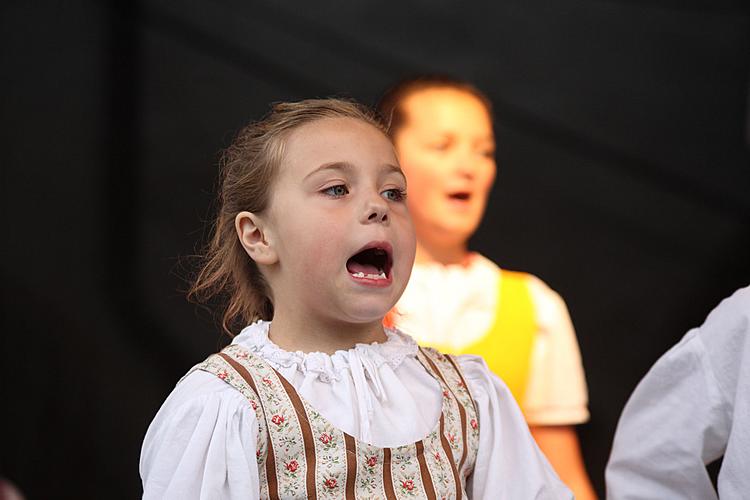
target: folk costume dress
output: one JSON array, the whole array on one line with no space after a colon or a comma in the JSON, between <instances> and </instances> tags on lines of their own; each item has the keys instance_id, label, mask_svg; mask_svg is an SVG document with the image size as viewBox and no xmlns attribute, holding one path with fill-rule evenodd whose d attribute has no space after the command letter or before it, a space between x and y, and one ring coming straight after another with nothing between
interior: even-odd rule
<instances>
[{"instance_id":1,"label":"folk costume dress","mask_svg":"<svg viewBox=\"0 0 750 500\"><path fill-rule=\"evenodd\" d=\"M309 498L493 498L572 498L532 440L521 414L506 386L488 371L482 359L471 356L447 357L433 350L419 348L411 338L395 330L387 330L387 342L361 345L334 354L285 352L268 339L269 322L258 322L243 330L228 348L197 365L180 381L157 414L144 439L140 468L145 498L204 499Z\"/></svg>"},{"instance_id":2,"label":"folk costume dress","mask_svg":"<svg viewBox=\"0 0 750 500\"><path fill-rule=\"evenodd\" d=\"M413 337L420 345L431 346L445 353L482 355L492 371L508 385L522 409L529 425L573 425L588 421L587 387L575 332L563 299L538 278L530 274L504 270L478 253L472 253L463 264L445 265L434 263L415 265L408 285L393 314L389 315L390 322Z\"/></svg>"}]
</instances>

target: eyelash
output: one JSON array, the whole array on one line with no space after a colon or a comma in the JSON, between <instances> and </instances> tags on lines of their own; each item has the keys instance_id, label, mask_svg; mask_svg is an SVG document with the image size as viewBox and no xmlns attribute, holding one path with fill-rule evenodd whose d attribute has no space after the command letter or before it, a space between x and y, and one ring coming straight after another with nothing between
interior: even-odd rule
<instances>
[{"instance_id":1,"label":"eyelash","mask_svg":"<svg viewBox=\"0 0 750 500\"><path fill-rule=\"evenodd\" d=\"M341 184L337 184L339 185L330 186L322 190L322 193L331 197L336 198L340 198L350 193L346 185ZM391 201L400 202L406 199L407 194L405 189L397 188L391 188L384 191L382 193L395 192L396 196L395 198L391 198L384 196L387 200ZM343 187L344 193L337 193L333 191Z\"/></svg>"},{"instance_id":2,"label":"eyelash","mask_svg":"<svg viewBox=\"0 0 750 500\"><path fill-rule=\"evenodd\" d=\"M384 191L384 193L391 192L395 192L396 194L396 199L386 198L390 201L401 202L405 200L407 195L407 193L405 189L397 188L392 188Z\"/></svg>"},{"instance_id":3,"label":"eyelash","mask_svg":"<svg viewBox=\"0 0 750 500\"><path fill-rule=\"evenodd\" d=\"M325 194L335 198L339 198L346 195L350 193L346 185L342 184L337 184L339 185L334 185L324 189L321 191ZM337 194L332 191L336 189L337 188L343 188L346 192L342 194Z\"/></svg>"}]
</instances>

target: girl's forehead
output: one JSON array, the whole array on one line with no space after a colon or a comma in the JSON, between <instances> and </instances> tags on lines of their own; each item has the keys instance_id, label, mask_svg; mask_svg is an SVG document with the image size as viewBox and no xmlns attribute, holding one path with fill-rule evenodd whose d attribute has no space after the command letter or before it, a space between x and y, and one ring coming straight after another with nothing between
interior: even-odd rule
<instances>
[{"instance_id":1,"label":"girl's forehead","mask_svg":"<svg viewBox=\"0 0 750 500\"><path fill-rule=\"evenodd\" d=\"M289 167L306 169L312 165L330 162L369 163L373 161L390 162L396 161L393 146L389 138L377 127L360 119L347 117L324 118L307 123L296 128L286 137L282 163Z\"/></svg>"},{"instance_id":2,"label":"girl's forehead","mask_svg":"<svg viewBox=\"0 0 750 500\"><path fill-rule=\"evenodd\" d=\"M404 129L423 131L427 132L456 131L464 133L474 133L492 138L492 123L489 111L483 102L476 96L465 90L450 88L430 88L418 91L406 97L401 105L405 116Z\"/></svg>"},{"instance_id":3,"label":"girl's forehead","mask_svg":"<svg viewBox=\"0 0 750 500\"><path fill-rule=\"evenodd\" d=\"M301 142L310 139L311 136L318 138L330 138L334 139L361 134L370 135L377 133L384 136L384 133L375 126L359 118L344 116L339 117L326 117L313 120L298 126L291 130L287 137L286 143Z\"/></svg>"}]
</instances>

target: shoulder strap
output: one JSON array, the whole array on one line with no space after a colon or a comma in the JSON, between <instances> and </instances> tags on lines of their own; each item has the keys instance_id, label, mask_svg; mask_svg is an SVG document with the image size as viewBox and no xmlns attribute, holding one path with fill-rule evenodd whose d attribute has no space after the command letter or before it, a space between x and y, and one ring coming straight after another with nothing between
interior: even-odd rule
<instances>
[{"instance_id":1,"label":"shoulder strap","mask_svg":"<svg viewBox=\"0 0 750 500\"><path fill-rule=\"evenodd\" d=\"M275 475L274 453L268 448L272 446L268 439L268 424L256 380L251 373L253 357L247 350L235 345L230 345L219 353L209 356L204 362L197 365L193 368L213 374L243 394L257 415L258 429L258 435L256 447L256 456L261 488L261 496L266 499L269 495L269 478L272 482Z\"/></svg>"},{"instance_id":2,"label":"shoulder strap","mask_svg":"<svg viewBox=\"0 0 750 500\"><path fill-rule=\"evenodd\" d=\"M441 426L448 444L453 451L456 468L459 474L461 483L465 486L465 480L473 469L479 445L479 417L476 405L457 361L453 356L445 355L431 348L420 348L418 358L427 369L440 382L443 389L443 413Z\"/></svg>"}]
</instances>

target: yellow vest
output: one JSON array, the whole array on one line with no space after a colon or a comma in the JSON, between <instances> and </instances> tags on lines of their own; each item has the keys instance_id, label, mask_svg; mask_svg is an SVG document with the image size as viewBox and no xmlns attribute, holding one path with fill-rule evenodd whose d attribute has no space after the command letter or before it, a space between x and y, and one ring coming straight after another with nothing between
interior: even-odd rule
<instances>
[{"instance_id":1,"label":"yellow vest","mask_svg":"<svg viewBox=\"0 0 750 500\"><path fill-rule=\"evenodd\" d=\"M519 405L523 407L524 396L528 381L532 349L537 327L534 307L529 287L529 275L525 273L501 270L499 281L499 297L495 321L485 336L476 342L461 349L460 354L477 354L483 356L490 369L504 381L511 391Z\"/></svg>"}]
</instances>

